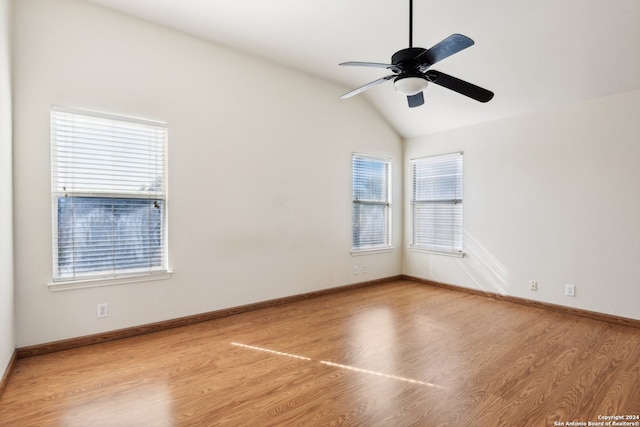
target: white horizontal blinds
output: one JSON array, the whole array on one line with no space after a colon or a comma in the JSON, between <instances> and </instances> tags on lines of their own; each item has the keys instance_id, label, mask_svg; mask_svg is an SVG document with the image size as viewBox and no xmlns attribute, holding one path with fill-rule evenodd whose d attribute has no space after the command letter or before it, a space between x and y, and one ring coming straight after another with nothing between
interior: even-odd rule
<instances>
[{"instance_id":1,"label":"white horizontal blinds","mask_svg":"<svg viewBox=\"0 0 640 427\"><path fill-rule=\"evenodd\" d=\"M166 126L152 122L128 121L123 118L109 118L103 115L92 116L87 113L80 114L52 109L52 137L55 145L54 180L55 186L54 191L69 193L79 192L90 193L129 193L135 195L154 193L164 193L165 185L164 179L166 134Z\"/></svg>"},{"instance_id":2,"label":"white horizontal blinds","mask_svg":"<svg viewBox=\"0 0 640 427\"><path fill-rule=\"evenodd\" d=\"M457 253L462 252L463 166L463 153L453 153L413 160L411 164L412 176L412 212L413 226L412 247L430 250Z\"/></svg>"},{"instance_id":3,"label":"white horizontal blinds","mask_svg":"<svg viewBox=\"0 0 640 427\"><path fill-rule=\"evenodd\" d=\"M386 247L390 246L390 164L388 160L369 157L358 155L354 155L352 159L353 175L353 249L356 250Z\"/></svg>"},{"instance_id":4,"label":"white horizontal blinds","mask_svg":"<svg viewBox=\"0 0 640 427\"><path fill-rule=\"evenodd\" d=\"M124 274L166 270L166 237L165 228L166 206L166 152L167 130L165 124L54 107L51 111L53 223L54 237L54 262L55 278L66 280L90 276L111 277Z\"/></svg>"}]
</instances>

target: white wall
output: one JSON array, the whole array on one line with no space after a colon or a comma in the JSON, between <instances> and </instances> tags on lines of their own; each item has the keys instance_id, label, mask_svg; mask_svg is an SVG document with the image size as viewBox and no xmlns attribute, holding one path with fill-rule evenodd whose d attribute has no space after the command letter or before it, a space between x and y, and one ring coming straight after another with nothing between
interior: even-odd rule
<instances>
[{"instance_id":1,"label":"white wall","mask_svg":"<svg viewBox=\"0 0 640 427\"><path fill-rule=\"evenodd\" d=\"M403 261L405 274L452 284L636 319L640 319L640 169L640 90L590 101L560 109L507 119L406 141L404 160L460 150L464 151L464 245L467 256L461 259L407 251ZM405 170L405 242L410 243L410 170ZM576 284L576 297L564 296L565 283ZM527 288L530 280L538 280L539 292L531 292Z\"/></svg>"},{"instance_id":2,"label":"white wall","mask_svg":"<svg viewBox=\"0 0 640 427\"><path fill-rule=\"evenodd\" d=\"M398 135L362 100L341 101L337 98L346 89L251 57L76 0L21 0L15 4L14 112L15 162L15 259L17 343L19 347L122 328L383 277L401 274L402 143ZM45 284L52 280L49 108L53 104L164 121L169 123L169 247L173 278L160 281L52 293ZM351 257L351 153L355 151L393 158L394 174L394 243L396 248L392 253ZM96 303L109 303L109 318L96 320ZM351 266L368 264L368 274L353 275Z\"/></svg>"},{"instance_id":3,"label":"white wall","mask_svg":"<svg viewBox=\"0 0 640 427\"><path fill-rule=\"evenodd\" d=\"M11 106L10 15L11 0L0 0L0 379L2 377L15 349L14 318L13 252L12 207L12 119Z\"/></svg>"}]
</instances>

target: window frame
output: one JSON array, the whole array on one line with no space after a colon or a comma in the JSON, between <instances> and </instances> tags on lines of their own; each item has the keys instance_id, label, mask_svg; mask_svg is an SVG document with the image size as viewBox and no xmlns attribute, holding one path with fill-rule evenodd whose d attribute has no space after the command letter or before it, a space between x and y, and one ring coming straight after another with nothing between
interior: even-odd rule
<instances>
[{"instance_id":1,"label":"window frame","mask_svg":"<svg viewBox=\"0 0 640 427\"><path fill-rule=\"evenodd\" d=\"M464 249L464 157L464 153L460 151L411 159L409 163L410 165L410 180L411 184L410 203L411 229L411 240L409 246L410 250L448 256L461 257L465 256ZM452 221L452 230L457 233L450 241L450 245L438 245L434 243L430 244L418 241L417 235L417 230L426 226L417 227L417 223L421 218L417 216L417 205L437 205L454 206L459 207L459 221ZM429 163L434 164L438 162L442 164L448 158L456 162L455 171L456 177L455 194L450 193L449 197L445 198L428 200L417 200L416 194L417 170L417 165L424 165ZM434 229L438 227L438 224L433 224ZM459 155L459 161L454 157Z\"/></svg>"},{"instance_id":2,"label":"window frame","mask_svg":"<svg viewBox=\"0 0 640 427\"><path fill-rule=\"evenodd\" d=\"M168 278L173 274L169 267L168 238L168 191L167 187L168 167L167 157L168 147L168 127L166 123L72 108L52 105L50 110L51 148L52 248L53 267L52 282L47 284L53 291L128 283ZM109 269L98 269L88 272L75 272L69 275L61 273L59 267L59 220L60 198L65 198L70 196L74 198L95 199L97 203L105 199L128 199L147 202L156 201L161 203L160 223L161 229L160 265L141 268ZM160 131L159 140L162 144L158 151L161 157L160 166L153 164L153 168L159 172L162 182L161 189L156 191L142 190L109 190L94 188L69 189L60 187L64 182L58 176L62 167L59 158L59 139L54 127L54 120L62 120L56 117L64 114L99 120L108 120L127 125L144 125ZM114 142L105 137L103 144L109 144ZM78 143L74 140L68 144L74 145Z\"/></svg>"},{"instance_id":3,"label":"window frame","mask_svg":"<svg viewBox=\"0 0 640 427\"><path fill-rule=\"evenodd\" d=\"M352 153L352 238L351 255L363 255L372 253L387 252L393 250L392 239L392 159L380 157L359 153ZM385 242L383 244L359 246L356 245L356 219L355 214L357 205L376 206L385 206L384 216L385 220L384 229ZM356 172L355 165L356 159L364 161L370 161L384 164L386 171L386 182L384 185L384 200L377 200L359 199L356 194L355 182L356 180Z\"/></svg>"}]
</instances>

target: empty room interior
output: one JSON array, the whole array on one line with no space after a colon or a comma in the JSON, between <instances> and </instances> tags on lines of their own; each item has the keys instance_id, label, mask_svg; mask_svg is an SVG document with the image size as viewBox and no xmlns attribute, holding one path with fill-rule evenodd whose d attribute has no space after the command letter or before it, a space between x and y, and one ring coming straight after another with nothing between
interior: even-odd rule
<instances>
[{"instance_id":1,"label":"empty room interior","mask_svg":"<svg viewBox=\"0 0 640 427\"><path fill-rule=\"evenodd\" d=\"M361 426L640 426L640 4L637 0L489 1L378 0L333 2L196 0L0 0L0 426L356 425Z\"/></svg>"}]
</instances>

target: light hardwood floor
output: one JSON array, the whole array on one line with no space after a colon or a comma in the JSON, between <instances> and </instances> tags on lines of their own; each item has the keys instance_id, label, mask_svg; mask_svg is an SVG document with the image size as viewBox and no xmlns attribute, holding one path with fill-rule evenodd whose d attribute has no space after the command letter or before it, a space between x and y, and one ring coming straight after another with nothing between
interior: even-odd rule
<instances>
[{"instance_id":1,"label":"light hardwood floor","mask_svg":"<svg viewBox=\"0 0 640 427\"><path fill-rule=\"evenodd\" d=\"M269 426L294 425L307 426L336 425L373 426L552 426L571 421L598 422L602 416L640 416L640 330L406 281L398 281L264 309L138 337L18 360L0 403L0 426L203 426L226 425Z\"/></svg>"}]
</instances>

